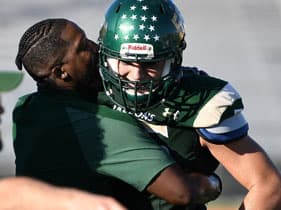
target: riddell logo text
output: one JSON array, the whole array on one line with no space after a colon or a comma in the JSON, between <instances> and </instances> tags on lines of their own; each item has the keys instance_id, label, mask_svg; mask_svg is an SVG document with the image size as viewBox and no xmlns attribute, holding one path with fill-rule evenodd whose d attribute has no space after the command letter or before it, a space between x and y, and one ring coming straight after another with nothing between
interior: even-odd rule
<instances>
[{"instance_id":1,"label":"riddell logo text","mask_svg":"<svg viewBox=\"0 0 281 210\"><path fill-rule=\"evenodd\" d=\"M128 49L131 50L145 51L149 50L148 46L144 45L128 45Z\"/></svg>"}]
</instances>

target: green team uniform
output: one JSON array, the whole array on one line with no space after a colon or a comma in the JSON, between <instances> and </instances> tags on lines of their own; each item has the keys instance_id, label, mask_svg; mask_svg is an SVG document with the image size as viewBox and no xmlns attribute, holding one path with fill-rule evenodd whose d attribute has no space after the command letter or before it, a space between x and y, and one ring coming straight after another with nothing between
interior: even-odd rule
<instances>
[{"instance_id":1,"label":"green team uniform","mask_svg":"<svg viewBox=\"0 0 281 210\"><path fill-rule=\"evenodd\" d=\"M150 209L149 205L144 202L145 198L142 192L155 176L175 161L155 142L151 141L136 120L127 114L116 112L105 106L98 106L93 102L85 100L71 91L45 90L41 90L20 98L13 112L14 128L14 147L16 158L16 175L31 176L58 185L75 187L89 191L113 196L122 202L130 209ZM123 182L129 183L131 187Z\"/></svg>"},{"instance_id":2,"label":"green team uniform","mask_svg":"<svg viewBox=\"0 0 281 210\"><path fill-rule=\"evenodd\" d=\"M114 0L106 11L103 24L100 30L98 41L100 46L99 65L105 93L110 99L102 98L100 103L108 104L115 110L122 112L127 112L144 122L155 141L167 146L176 159L186 170L193 170L208 174L215 170L218 163L208 150L202 148L199 142L199 135L211 142L218 144L224 144L247 135L248 125L242 114L243 105L239 94L228 82L201 74L196 68L182 67L183 52L187 45L185 39L188 35L185 31L184 19L178 8L172 0L155 0L151 1L141 0ZM161 201L153 201L154 209L186 209L183 207L167 206ZM197 208L188 208L194 210Z\"/></svg>"},{"instance_id":3,"label":"green team uniform","mask_svg":"<svg viewBox=\"0 0 281 210\"><path fill-rule=\"evenodd\" d=\"M218 161L212 156L208 150L202 147L199 142L199 134L207 140L216 144L225 144L247 135L248 125L242 114L243 106L241 98L232 86L228 82L215 78L200 74L198 70L183 66L179 73L181 76L176 85L171 88L169 96L160 104L157 107L142 113L130 113L145 124L152 137L156 141L166 146L179 164L188 171L195 171L207 174L214 172L218 165ZM154 209L160 210L167 209L185 209L182 207L176 207L168 204L161 199L153 198ZM114 104L104 95L100 100L103 103L112 106L114 110L124 112L126 110Z\"/></svg>"}]
</instances>

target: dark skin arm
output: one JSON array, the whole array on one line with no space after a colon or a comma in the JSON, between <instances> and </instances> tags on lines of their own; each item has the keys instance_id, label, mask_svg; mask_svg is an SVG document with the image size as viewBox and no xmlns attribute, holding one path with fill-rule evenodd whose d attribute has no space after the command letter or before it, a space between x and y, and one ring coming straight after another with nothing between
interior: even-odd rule
<instances>
[{"instance_id":1,"label":"dark skin arm","mask_svg":"<svg viewBox=\"0 0 281 210\"><path fill-rule=\"evenodd\" d=\"M219 183L219 179L216 186L213 179L209 180L209 176L194 172L183 172L179 165L175 164L165 169L147 188L147 191L173 204L178 205L186 205L191 203L195 204L204 204L217 198L221 192Z\"/></svg>"},{"instance_id":2,"label":"dark skin arm","mask_svg":"<svg viewBox=\"0 0 281 210\"><path fill-rule=\"evenodd\" d=\"M192 196L191 198L192 192L192 190L188 183L186 176L182 169L176 164L170 166L160 173L158 177L147 187L147 191L173 204L180 205L186 205L191 202Z\"/></svg>"}]
</instances>

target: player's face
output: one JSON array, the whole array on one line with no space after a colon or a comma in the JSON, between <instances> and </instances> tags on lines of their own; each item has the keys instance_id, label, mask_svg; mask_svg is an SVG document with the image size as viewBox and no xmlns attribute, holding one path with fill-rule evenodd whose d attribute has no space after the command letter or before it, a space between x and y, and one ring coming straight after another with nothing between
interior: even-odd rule
<instances>
[{"instance_id":1,"label":"player's face","mask_svg":"<svg viewBox=\"0 0 281 210\"><path fill-rule=\"evenodd\" d=\"M144 62L140 63L134 62L129 62L119 61L118 66L118 74L122 77L128 80L133 81L140 81L151 80L156 80L160 79L162 74L165 61L151 62Z\"/></svg>"},{"instance_id":2,"label":"player's face","mask_svg":"<svg viewBox=\"0 0 281 210\"><path fill-rule=\"evenodd\" d=\"M77 85L81 85L87 87L93 83L97 83L99 78L98 69L98 46L92 41L87 38L83 30L74 24L68 24L63 33L62 34L62 38L66 41L70 43L69 49L64 58L66 61L64 68L67 68L69 73L76 82Z\"/></svg>"}]
</instances>

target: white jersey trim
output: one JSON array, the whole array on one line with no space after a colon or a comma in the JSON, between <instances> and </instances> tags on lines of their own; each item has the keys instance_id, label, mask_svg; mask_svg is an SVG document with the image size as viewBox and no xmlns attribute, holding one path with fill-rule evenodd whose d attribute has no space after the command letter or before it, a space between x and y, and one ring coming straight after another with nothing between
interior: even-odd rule
<instances>
[{"instance_id":1,"label":"white jersey trim","mask_svg":"<svg viewBox=\"0 0 281 210\"><path fill-rule=\"evenodd\" d=\"M230 118L223 121L216 126L209 128L204 129L206 130L210 133L217 134L227 133L238 129L246 125L247 123L247 122L242 113L239 113Z\"/></svg>"},{"instance_id":2,"label":"white jersey trim","mask_svg":"<svg viewBox=\"0 0 281 210\"><path fill-rule=\"evenodd\" d=\"M231 84L227 83L218 93L205 104L199 112L194 122L194 127L209 127L218 124L220 120L222 115L227 108L233 104L236 100L241 98L238 92L233 88Z\"/></svg>"}]
</instances>

